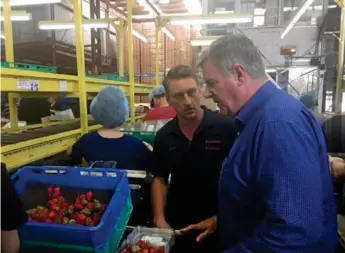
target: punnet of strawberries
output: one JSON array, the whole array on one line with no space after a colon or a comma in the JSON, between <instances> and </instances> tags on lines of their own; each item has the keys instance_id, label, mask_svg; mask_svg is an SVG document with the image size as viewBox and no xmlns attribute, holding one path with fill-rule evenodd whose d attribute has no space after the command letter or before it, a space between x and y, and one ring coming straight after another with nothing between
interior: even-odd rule
<instances>
[{"instance_id":1,"label":"punnet of strawberries","mask_svg":"<svg viewBox=\"0 0 345 253\"><path fill-rule=\"evenodd\" d=\"M166 253L166 249L165 246L159 246L149 242L150 241L142 240L138 240L135 245L133 245L129 243L124 245L120 251L118 252L121 253Z\"/></svg>"},{"instance_id":2,"label":"punnet of strawberries","mask_svg":"<svg viewBox=\"0 0 345 253\"><path fill-rule=\"evenodd\" d=\"M73 224L80 225L89 226L93 227L98 225L105 210L108 205L100 203L100 201L94 198L92 191L87 191L86 193L78 194L78 195L73 203L68 203L62 195L60 187L56 186L49 186L47 189L47 194L49 199L48 203L44 206L38 206L35 208L26 211L29 217L29 221L34 221L46 223L67 224Z\"/></svg>"}]
</instances>

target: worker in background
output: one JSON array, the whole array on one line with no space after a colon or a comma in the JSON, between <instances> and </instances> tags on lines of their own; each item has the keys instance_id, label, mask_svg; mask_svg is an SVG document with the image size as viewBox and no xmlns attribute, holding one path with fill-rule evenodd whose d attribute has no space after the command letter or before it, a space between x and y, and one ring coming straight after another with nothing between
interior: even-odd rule
<instances>
[{"instance_id":1,"label":"worker in background","mask_svg":"<svg viewBox=\"0 0 345 253\"><path fill-rule=\"evenodd\" d=\"M235 117L237 123L240 128L240 134L227 160L223 163L219 184L217 225L224 253L252 252L257 253L261 252L298 253L302 252L315 253L333 252L338 242L336 208L326 146L320 126L310 111L290 95L276 87L266 76L264 63L258 50L249 38L239 35L228 35L218 39L202 54L200 63L208 90L207 96L218 102L220 107L226 107L231 116ZM209 224L198 224L188 229L208 229Z\"/></svg>"},{"instance_id":2,"label":"worker in background","mask_svg":"<svg viewBox=\"0 0 345 253\"><path fill-rule=\"evenodd\" d=\"M200 102L202 94L195 71L187 66L182 65L171 68L164 80L167 101L175 109L177 116L158 131L155 139L153 153L153 164L154 178L152 186L152 196L154 216L154 225L159 228L166 229L179 229L195 223L203 222L212 225L217 211L217 192L220 168L232 145L237 134L232 120L217 113L201 107ZM217 253L218 244L216 234L199 243L204 235L198 236L198 232L179 236L171 252L176 253ZM214 232L214 227L208 228ZM170 185L168 179L171 174Z\"/></svg>"},{"instance_id":3,"label":"worker in background","mask_svg":"<svg viewBox=\"0 0 345 253\"><path fill-rule=\"evenodd\" d=\"M21 98L19 103L18 112L18 120L20 121L24 121L29 125L36 124L40 124L42 123L42 119L51 115L50 106L50 104L47 98Z\"/></svg>"},{"instance_id":4,"label":"worker in background","mask_svg":"<svg viewBox=\"0 0 345 253\"><path fill-rule=\"evenodd\" d=\"M5 164L1 163L1 253L19 253L20 247L20 243L18 233L18 229L26 223L28 218L21 201L15 190L13 183L9 175Z\"/></svg>"},{"instance_id":5,"label":"worker in background","mask_svg":"<svg viewBox=\"0 0 345 253\"><path fill-rule=\"evenodd\" d=\"M175 118L176 114L175 110L168 104L166 97L165 90L163 85L159 85L152 89L152 90L150 94L149 95L149 100L151 108L151 110L147 113L143 119L143 121L159 120L170 119Z\"/></svg>"},{"instance_id":6,"label":"worker in background","mask_svg":"<svg viewBox=\"0 0 345 253\"><path fill-rule=\"evenodd\" d=\"M129 112L128 101L122 89L112 86L107 86L101 90L97 96L93 100L90 107L91 114L96 121L102 125L102 128L95 132L88 133L82 136L73 146L69 152L73 165L81 165L83 157L89 164L99 161L108 162L112 161L117 163L116 168L128 170L147 170L151 152L143 142L134 136L124 134L118 129L122 124L128 120Z\"/></svg>"},{"instance_id":7,"label":"worker in background","mask_svg":"<svg viewBox=\"0 0 345 253\"><path fill-rule=\"evenodd\" d=\"M300 97L300 101L309 109L320 124L321 125L323 124L326 119L326 116L316 111L318 105L318 101L317 94L315 91L309 91L311 92L306 92L302 93Z\"/></svg>"}]
</instances>

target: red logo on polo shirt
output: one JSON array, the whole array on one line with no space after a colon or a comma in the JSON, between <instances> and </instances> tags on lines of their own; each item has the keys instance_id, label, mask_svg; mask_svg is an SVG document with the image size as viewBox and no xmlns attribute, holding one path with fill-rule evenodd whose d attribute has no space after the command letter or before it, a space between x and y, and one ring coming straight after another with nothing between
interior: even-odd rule
<instances>
[{"instance_id":1,"label":"red logo on polo shirt","mask_svg":"<svg viewBox=\"0 0 345 253\"><path fill-rule=\"evenodd\" d=\"M205 144L205 149L211 151L219 151L221 148L222 141L220 140L206 140L205 142L206 146Z\"/></svg>"}]
</instances>

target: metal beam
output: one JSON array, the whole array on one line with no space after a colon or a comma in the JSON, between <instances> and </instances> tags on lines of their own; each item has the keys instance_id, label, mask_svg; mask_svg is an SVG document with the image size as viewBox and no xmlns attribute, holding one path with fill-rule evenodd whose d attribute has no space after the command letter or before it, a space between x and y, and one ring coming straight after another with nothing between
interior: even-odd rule
<instances>
[{"instance_id":1,"label":"metal beam","mask_svg":"<svg viewBox=\"0 0 345 253\"><path fill-rule=\"evenodd\" d=\"M342 108L342 99L343 85L344 65L344 56L345 36L345 8L344 6L341 10L340 26L339 47L338 54L337 75L336 89L335 98L335 111L336 113L340 113Z\"/></svg>"},{"instance_id":2,"label":"metal beam","mask_svg":"<svg viewBox=\"0 0 345 253\"><path fill-rule=\"evenodd\" d=\"M101 62L102 57L101 38L101 29L93 28L91 30L91 43L92 63L92 73L95 74L100 74L101 72L102 60ZM100 13L100 0L90 0L90 18L93 19L99 19L101 18Z\"/></svg>"}]
</instances>

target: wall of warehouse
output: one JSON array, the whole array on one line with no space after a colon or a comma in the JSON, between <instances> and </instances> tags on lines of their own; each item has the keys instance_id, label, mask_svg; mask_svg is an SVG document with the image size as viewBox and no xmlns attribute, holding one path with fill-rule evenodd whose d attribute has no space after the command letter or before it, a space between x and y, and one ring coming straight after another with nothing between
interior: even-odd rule
<instances>
[{"instance_id":1,"label":"wall of warehouse","mask_svg":"<svg viewBox=\"0 0 345 253\"><path fill-rule=\"evenodd\" d=\"M47 30L39 30L38 25L39 21L46 20L51 20L51 13L49 5L42 5L40 6L30 6L25 8L27 12L32 14L32 20L25 22L13 22L13 34L15 43L27 43L32 42L45 41L52 36L52 32ZM55 32L56 40L69 44L75 45L75 29L70 29L68 30L56 30ZM54 9L55 20L73 20L73 13L65 9L59 5L55 4ZM108 56L114 56L115 54L114 46L110 43L102 43L102 53L108 52L107 53ZM83 29L84 33L84 44L86 45L91 44L91 29ZM83 1L83 16L90 17L89 4ZM106 41L106 30L101 30L101 38L102 42ZM116 40L114 36L110 36L110 40L115 43ZM104 18L106 13L102 12L100 17ZM72 7L70 3L68 6ZM116 29L112 29L113 31Z\"/></svg>"}]
</instances>

